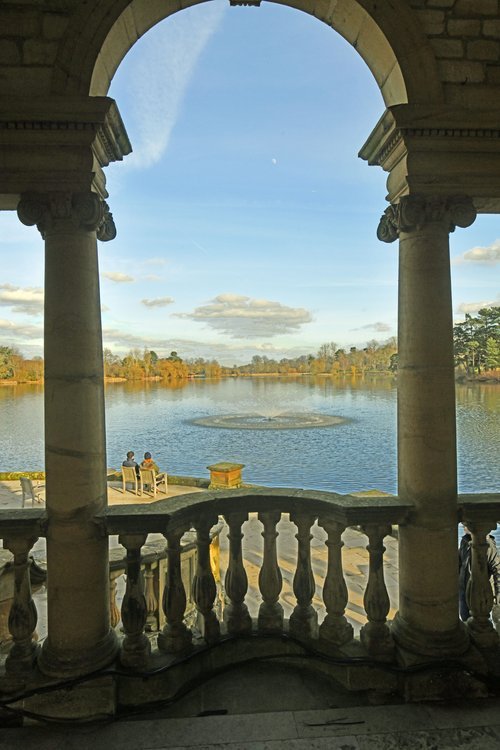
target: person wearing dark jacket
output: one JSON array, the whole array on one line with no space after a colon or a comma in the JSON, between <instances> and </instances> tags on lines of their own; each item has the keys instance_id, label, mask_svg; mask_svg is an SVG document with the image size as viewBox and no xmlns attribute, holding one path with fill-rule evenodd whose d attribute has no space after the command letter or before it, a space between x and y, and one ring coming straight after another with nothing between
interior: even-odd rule
<instances>
[{"instance_id":1,"label":"person wearing dark jacket","mask_svg":"<svg viewBox=\"0 0 500 750\"><path fill-rule=\"evenodd\" d=\"M135 468L136 474L138 478L139 476L139 466L135 460L135 455L133 451L128 451L126 455L126 460L122 461L122 466Z\"/></svg>"},{"instance_id":2,"label":"person wearing dark jacket","mask_svg":"<svg viewBox=\"0 0 500 750\"><path fill-rule=\"evenodd\" d=\"M471 615L467 601L467 589L470 578L471 570L471 546L472 538L468 529L464 524L464 529L465 533L460 542L459 551L459 611L461 619L464 621L468 620ZM493 583L494 593L493 619L496 625L500 617L500 556L497 549L494 537L487 534L486 539L488 544L487 555L487 563L489 576Z\"/></svg>"}]
</instances>

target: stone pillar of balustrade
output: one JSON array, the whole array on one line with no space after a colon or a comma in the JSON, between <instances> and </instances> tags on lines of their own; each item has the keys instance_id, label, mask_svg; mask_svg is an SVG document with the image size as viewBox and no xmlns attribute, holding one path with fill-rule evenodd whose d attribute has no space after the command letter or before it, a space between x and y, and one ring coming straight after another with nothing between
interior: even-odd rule
<instances>
[{"instance_id":1,"label":"stone pillar of balustrade","mask_svg":"<svg viewBox=\"0 0 500 750\"><path fill-rule=\"evenodd\" d=\"M45 457L46 479L48 591L48 636L43 645L39 665L44 674L60 677L90 672L110 663L117 653L117 638L110 627L108 538L95 519L107 504L103 364L97 248L96 239L106 240L115 237L114 223L106 205L95 192L67 193L23 194L18 206L18 216L25 225L37 225L45 241L45 314L44 329L45 389Z\"/></svg>"},{"instance_id":2,"label":"stone pillar of balustrade","mask_svg":"<svg viewBox=\"0 0 500 750\"><path fill-rule=\"evenodd\" d=\"M487 537L496 527L495 517L489 520L485 518L481 521L474 519L467 519L467 527L472 537L470 555L470 577L466 592L467 602L471 617L467 620L467 626L474 644L483 649L497 649L499 644L499 636L490 617L494 600L494 596L490 578L490 569L488 563L489 544Z\"/></svg>"},{"instance_id":3,"label":"stone pillar of balustrade","mask_svg":"<svg viewBox=\"0 0 500 750\"><path fill-rule=\"evenodd\" d=\"M449 231L473 224L476 214L472 201L466 196L433 196L413 195L403 197L397 205L391 205L382 217L377 234L380 240L390 242L399 237L399 283L398 384L398 494L403 501L411 501L415 507L410 522L400 527L399 580L399 610L392 627L392 633L400 648L421 657L442 657L464 653L468 646L468 636L458 617L457 538L457 486L454 370L449 245Z\"/></svg>"},{"instance_id":4,"label":"stone pillar of balustrade","mask_svg":"<svg viewBox=\"0 0 500 750\"><path fill-rule=\"evenodd\" d=\"M37 612L32 598L30 576L30 551L38 538L12 535L3 539L4 548L9 550L14 556L14 586L13 599L8 618L8 624L12 639L12 644L5 663L5 668L7 680L6 685L20 689L29 679L33 673L39 649L35 639L35 630L37 622Z\"/></svg>"}]
</instances>

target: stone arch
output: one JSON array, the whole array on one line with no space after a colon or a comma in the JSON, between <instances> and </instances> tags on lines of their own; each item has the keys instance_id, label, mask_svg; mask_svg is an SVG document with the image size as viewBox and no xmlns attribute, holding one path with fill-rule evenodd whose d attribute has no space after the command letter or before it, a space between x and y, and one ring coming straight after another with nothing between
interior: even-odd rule
<instances>
[{"instance_id":1,"label":"stone arch","mask_svg":"<svg viewBox=\"0 0 500 750\"><path fill-rule=\"evenodd\" d=\"M371 0L345 0L341 4L335 0L276 0L281 4L310 14L334 29L352 45L366 62L380 89L386 106L407 103L434 103L442 101L443 95L435 58L427 39L409 8L405 6L399 7L397 13L389 5ZM191 7L207 0L186 0L180 9L177 0L95 0L95 2L82 5L74 16L56 61L52 86L53 94L107 95L111 81L121 61L135 42L157 23L183 8Z\"/></svg>"}]
</instances>

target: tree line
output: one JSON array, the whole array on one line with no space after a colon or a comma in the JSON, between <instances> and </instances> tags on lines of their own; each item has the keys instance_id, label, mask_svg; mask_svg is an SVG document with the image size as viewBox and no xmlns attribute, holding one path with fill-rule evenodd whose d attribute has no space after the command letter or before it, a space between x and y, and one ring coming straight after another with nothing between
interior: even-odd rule
<instances>
[{"instance_id":1,"label":"tree line","mask_svg":"<svg viewBox=\"0 0 500 750\"><path fill-rule=\"evenodd\" d=\"M500 306L494 306L479 310L476 317L466 313L464 322L454 325L454 344L455 364L470 378L500 368Z\"/></svg>"},{"instance_id":2,"label":"tree line","mask_svg":"<svg viewBox=\"0 0 500 750\"><path fill-rule=\"evenodd\" d=\"M172 382L186 380L192 377L219 377L222 373L222 366L214 360L206 360L202 358L190 359L183 359L173 350L168 357L159 357L155 351L145 349L141 352L138 348L131 350L123 359L112 353L108 348L103 351L105 377L112 378L123 378L129 380L144 380L156 378Z\"/></svg>"},{"instance_id":3,"label":"tree line","mask_svg":"<svg viewBox=\"0 0 500 750\"><path fill-rule=\"evenodd\" d=\"M146 380L154 378L173 383L180 383L192 378L215 378L224 376L264 375L325 374L333 376L362 375L369 373L397 373L397 341L394 337L382 342L371 340L363 348L351 347L339 347L332 341L322 344L315 355L305 355L277 360L264 355L254 355L250 363L244 365L222 366L215 359L209 360L202 358L182 359L175 350L166 357L161 357L153 350L132 349L123 358L108 349L104 349L103 356L105 377L109 379ZM455 325L453 331L455 363L458 373L472 378L500 369L500 306L480 309L476 317L466 313L464 321ZM43 378L43 361L41 357L26 360L15 347L0 346L0 380L18 382L41 382Z\"/></svg>"},{"instance_id":4,"label":"tree line","mask_svg":"<svg viewBox=\"0 0 500 750\"><path fill-rule=\"evenodd\" d=\"M302 355L296 358L285 358L278 360L270 358L265 355L254 355L250 363L246 365L234 365L229 374L310 374L314 375L323 374L333 375L358 374L362 375L368 372L390 372L394 370L394 358L397 352L396 338L390 338L387 342L369 341L365 347L361 349L353 346L348 349L340 347L334 342L323 343L315 355Z\"/></svg>"},{"instance_id":5,"label":"tree line","mask_svg":"<svg viewBox=\"0 0 500 750\"><path fill-rule=\"evenodd\" d=\"M0 346L0 380L12 380L16 382L40 382L43 378L43 373L44 363L42 357L35 357L32 359L25 359L21 353L14 347L4 346Z\"/></svg>"}]
</instances>

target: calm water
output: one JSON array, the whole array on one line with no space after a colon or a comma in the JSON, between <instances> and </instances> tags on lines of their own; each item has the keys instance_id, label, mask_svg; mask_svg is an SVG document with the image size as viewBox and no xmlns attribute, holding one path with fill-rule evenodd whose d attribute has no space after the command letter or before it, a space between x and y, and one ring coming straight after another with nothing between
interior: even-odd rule
<instances>
[{"instance_id":1,"label":"calm water","mask_svg":"<svg viewBox=\"0 0 500 750\"><path fill-rule=\"evenodd\" d=\"M396 493L396 390L393 381L383 378L370 381L336 381L318 378L277 379L241 378L216 381L193 381L175 389L158 383L137 384L131 383L110 384L106 390L106 407L108 466L119 467L127 450L134 450L138 457L150 449L161 468L170 473L208 477L207 465L220 461L232 461L245 464L244 477L246 481L274 486L312 488L345 492L374 488ZM500 410L500 386L486 384L457 385L457 418L459 465L459 491L464 492L499 491L500 432L498 418ZM0 387L0 471L43 469L43 390L37 386ZM191 420L207 416L252 413L273 416L287 411L337 415L349 420L343 424L315 429L263 431L219 429L192 424Z\"/></svg>"}]
</instances>

